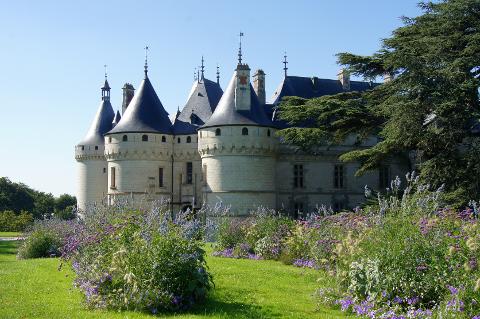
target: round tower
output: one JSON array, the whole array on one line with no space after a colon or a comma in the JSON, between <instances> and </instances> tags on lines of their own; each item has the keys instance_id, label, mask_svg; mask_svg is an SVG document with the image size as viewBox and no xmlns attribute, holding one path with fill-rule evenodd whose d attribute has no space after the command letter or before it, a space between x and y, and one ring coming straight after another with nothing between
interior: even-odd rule
<instances>
[{"instance_id":1,"label":"round tower","mask_svg":"<svg viewBox=\"0 0 480 319\"><path fill-rule=\"evenodd\" d=\"M90 206L104 202L107 188L107 163L104 154L105 145L103 135L112 128L112 121L115 115L110 100L110 89L106 76L104 85L101 89L102 93L102 100L88 132L84 139L75 146L75 158L78 163L77 198L77 203L78 209L84 211Z\"/></svg>"},{"instance_id":2,"label":"round tower","mask_svg":"<svg viewBox=\"0 0 480 319\"><path fill-rule=\"evenodd\" d=\"M220 202L231 207L231 211L239 216L248 215L251 210L259 206L275 208L276 201L275 180L275 156L278 145L273 124L264 111L264 105L260 104L250 82L250 69L247 64L239 63L234 74L210 119L198 131L199 150L202 160L202 166L204 177L204 201L211 206Z\"/></svg>"},{"instance_id":3,"label":"round tower","mask_svg":"<svg viewBox=\"0 0 480 319\"><path fill-rule=\"evenodd\" d=\"M125 200L134 203L146 200L171 200L172 190L171 176L173 167L172 156L172 148L173 138L171 132L171 122L148 77L146 64L144 78L122 117L112 130L105 134L105 155L108 162L108 184L105 188L108 192L109 203Z\"/></svg>"}]
</instances>

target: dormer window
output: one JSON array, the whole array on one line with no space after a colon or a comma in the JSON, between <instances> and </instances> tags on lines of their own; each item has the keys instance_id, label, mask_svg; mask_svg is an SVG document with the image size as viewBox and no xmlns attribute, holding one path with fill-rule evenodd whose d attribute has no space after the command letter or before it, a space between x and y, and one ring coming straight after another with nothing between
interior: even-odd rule
<instances>
[{"instance_id":1,"label":"dormer window","mask_svg":"<svg viewBox=\"0 0 480 319\"><path fill-rule=\"evenodd\" d=\"M123 141L125 142L128 141L128 136L127 135L123 135L122 140Z\"/></svg>"},{"instance_id":2,"label":"dormer window","mask_svg":"<svg viewBox=\"0 0 480 319\"><path fill-rule=\"evenodd\" d=\"M142 141L148 141L148 135L144 134L146 135L142 135Z\"/></svg>"},{"instance_id":3,"label":"dormer window","mask_svg":"<svg viewBox=\"0 0 480 319\"><path fill-rule=\"evenodd\" d=\"M242 135L248 135L248 128L244 127L243 129L242 127Z\"/></svg>"},{"instance_id":4,"label":"dormer window","mask_svg":"<svg viewBox=\"0 0 480 319\"><path fill-rule=\"evenodd\" d=\"M215 136L221 136L221 129L219 128L218 127L215 131Z\"/></svg>"},{"instance_id":5,"label":"dormer window","mask_svg":"<svg viewBox=\"0 0 480 319\"><path fill-rule=\"evenodd\" d=\"M161 140L162 142L166 142L166 137L164 136L162 136Z\"/></svg>"},{"instance_id":6,"label":"dormer window","mask_svg":"<svg viewBox=\"0 0 480 319\"><path fill-rule=\"evenodd\" d=\"M187 143L191 143L191 138L189 135L186 140Z\"/></svg>"}]
</instances>

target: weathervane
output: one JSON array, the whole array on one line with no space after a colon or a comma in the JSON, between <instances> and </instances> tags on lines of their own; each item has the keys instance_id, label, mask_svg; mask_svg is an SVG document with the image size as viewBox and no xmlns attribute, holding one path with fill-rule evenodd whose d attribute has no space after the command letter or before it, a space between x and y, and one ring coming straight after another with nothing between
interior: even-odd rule
<instances>
[{"instance_id":1,"label":"weathervane","mask_svg":"<svg viewBox=\"0 0 480 319\"><path fill-rule=\"evenodd\" d=\"M195 66L194 71L194 75L193 78L194 76L194 81L197 81L197 69Z\"/></svg>"},{"instance_id":2,"label":"weathervane","mask_svg":"<svg viewBox=\"0 0 480 319\"><path fill-rule=\"evenodd\" d=\"M144 67L145 77L147 77L148 69L148 52L149 48L147 44L144 49L145 49L145 63Z\"/></svg>"},{"instance_id":3,"label":"weathervane","mask_svg":"<svg viewBox=\"0 0 480 319\"><path fill-rule=\"evenodd\" d=\"M104 67L105 73L105 80L107 80L107 66L105 63Z\"/></svg>"},{"instance_id":4,"label":"weathervane","mask_svg":"<svg viewBox=\"0 0 480 319\"><path fill-rule=\"evenodd\" d=\"M283 67L285 77L287 77L287 69L288 71L287 62L288 64L287 59L287 55L285 50L284 53L284 59L283 63L284 65L284 69Z\"/></svg>"},{"instance_id":5,"label":"weathervane","mask_svg":"<svg viewBox=\"0 0 480 319\"><path fill-rule=\"evenodd\" d=\"M242 36L244 36L244 34L245 33L241 32L239 34L239 44L238 59L240 65L242 62Z\"/></svg>"},{"instance_id":6,"label":"weathervane","mask_svg":"<svg viewBox=\"0 0 480 319\"><path fill-rule=\"evenodd\" d=\"M216 70L217 69L216 73L217 79L217 84L219 84L220 74L219 70L219 66L217 62Z\"/></svg>"}]
</instances>

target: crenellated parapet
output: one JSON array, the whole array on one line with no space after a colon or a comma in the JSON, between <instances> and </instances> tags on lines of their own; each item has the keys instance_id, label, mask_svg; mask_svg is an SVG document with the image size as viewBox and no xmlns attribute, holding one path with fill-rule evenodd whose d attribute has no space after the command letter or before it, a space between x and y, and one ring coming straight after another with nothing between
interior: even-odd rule
<instances>
[{"instance_id":1,"label":"crenellated parapet","mask_svg":"<svg viewBox=\"0 0 480 319\"><path fill-rule=\"evenodd\" d=\"M104 150L104 145L78 145L76 146L75 147L75 157L76 161L97 160L107 160L105 159Z\"/></svg>"}]
</instances>

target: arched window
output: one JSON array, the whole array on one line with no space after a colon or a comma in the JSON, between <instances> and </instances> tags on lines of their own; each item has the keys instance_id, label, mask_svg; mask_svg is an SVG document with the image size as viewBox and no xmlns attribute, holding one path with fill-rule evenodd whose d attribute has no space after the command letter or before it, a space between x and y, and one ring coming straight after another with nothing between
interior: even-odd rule
<instances>
[{"instance_id":1,"label":"arched window","mask_svg":"<svg viewBox=\"0 0 480 319\"><path fill-rule=\"evenodd\" d=\"M161 140L162 142L166 142L166 137L164 136L162 136Z\"/></svg>"},{"instance_id":2,"label":"arched window","mask_svg":"<svg viewBox=\"0 0 480 319\"><path fill-rule=\"evenodd\" d=\"M244 127L243 129L242 127L242 135L248 135L248 128Z\"/></svg>"},{"instance_id":3,"label":"arched window","mask_svg":"<svg viewBox=\"0 0 480 319\"><path fill-rule=\"evenodd\" d=\"M191 138L189 135L186 140L187 143L191 143Z\"/></svg>"},{"instance_id":4,"label":"arched window","mask_svg":"<svg viewBox=\"0 0 480 319\"><path fill-rule=\"evenodd\" d=\"M215 136L221 136L221 129L219 128L218 127L215 131Z\"/></svg>"},{"instance_id":5,"label":"arched window","mask_svg":"<svg viewBox=\"0 0 480 319\"><path fill-rule=\"evenodd\" d=\"M179 136L177 139L177 143L181 143L181 138Z\"/></svg>"},{"instance_id":6,"label":"arched window","mask_svg":"<svg viewBox=\"0 0 480 319\"><path fill-rule=\"evenodd\" d=\"M95 146L95 150L98 150L98 146Z\"/></svg>"},{"instance_id":7,"label":"arched window","mask_svg":"<svg viewBox=\"0 0 480 319\"><path fill-rule=\"evenodd\" d=\"M271 135L271 133L269 129L267 131L267 136L270 137Z\"/></svg>"},{"instance_id":8,"label":"arched window","mask_svg":"<svg viewBox=\"0 0 480 319\"><path fill-rule=\"evenodd\" d=\"M148 135L142 135L142 141L148 141Z\"/></svg>"},{"instance_id":9,"label":"arched window","mask_svg":"<svg viewBox=\"0 0 480 319\"><path fill-rule=\"evenodd\" d=\"M123 135L122 140L123 141L125 142L128 141L128 136L127 135Z\"/></svg>"},{"instance_id":10,"label":"arched window","mask_svg":"<svg viewBox=\"0 0 480 319\"><path fill-rule=\"evenodd\" d=\"M82 152L85 148L85 146L82 145L81 148Z\"/></svg>"},{"instance_id":11,"label":"arched window","mask_svg":"<svg viewBox=\"0 0 480 319\"><path fill-rule=\"evenodd\" d=\"M109 137L108 140L110 144L112 141L112 137Z\"/></svg>"}]
</instances>

